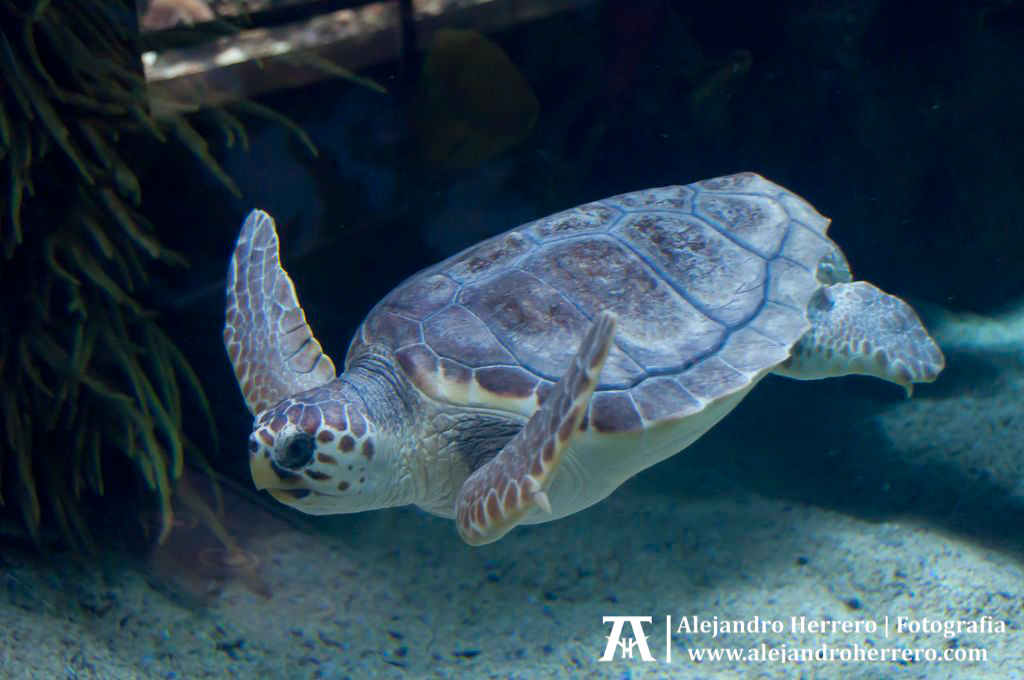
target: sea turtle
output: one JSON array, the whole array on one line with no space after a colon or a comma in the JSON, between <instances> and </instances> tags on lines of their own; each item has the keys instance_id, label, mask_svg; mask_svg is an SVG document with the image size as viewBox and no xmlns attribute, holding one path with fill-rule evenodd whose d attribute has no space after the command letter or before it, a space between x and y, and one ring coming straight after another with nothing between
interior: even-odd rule
<instances>
[{"instance_id":1,"label":"sea turtle","mask_svg":"<svg viewBox=\"0 0 1024 680\"><path fill-rule=\"evenodd\" d=\"M563 211L497 235L409 278L380 301L354 335L340 376L311 332L289 276L281 267L274 221L264 211L252 211L242 227L228 275L225 344L255 425L247 447L254 484L289 506L314 514L344 513L411 504L456 521L460 536L471 545L496 541L517 524L549 521L577 512L604 498L632 475L684 449L725 416L769 372L806 380L860 372L906 386L935 379L945 362L911 306L864 281L853 282L844 255L826 235L829 222L797 195L753 173L744 173L695 183L628 193Z\"/></svg>"}]
</instances>

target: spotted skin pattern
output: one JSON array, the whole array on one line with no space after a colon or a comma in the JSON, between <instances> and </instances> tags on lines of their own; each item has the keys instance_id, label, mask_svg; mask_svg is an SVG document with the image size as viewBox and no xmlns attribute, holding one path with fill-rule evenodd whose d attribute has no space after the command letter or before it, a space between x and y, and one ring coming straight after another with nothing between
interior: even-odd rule
<instances>
[{"instance_id":1,"label":"spotted skin pattern","mask_svg":"<svg viewBox=\"0 0 1024 680\"><path fill-rule=\"evenodd\" d=\"M498 540L509 531L534 507L551 515L551 504L544 490L565 452L572 437L578 430L609 353L615 333L616 320L613 313L601 312L582 341L567 371L523 429L507 443L495 458L475 471L463 484L456 503L456 521L460 536L470 545L481 545Z\"/></svg>"},{"instance_id":2,"label":"spotted skin pattern","mask_svg":"<svg viewBox=\"0 0 1024 680\"><path fill-rule=\"evenodd\" d=\"M264 211L254 210L243 223L229 269L227 285L227 305L224 342L248 408L256 416L288 396L322 385L336 376L335 367L313 335L298 301L293 283L280 264L278 239L273 219Z\"/></svg>"},{"instance_id":3,"label":"spotted skin pattern","mask_svg":"<svg viewBox=\"0 0 1024 680\"><path fill-rule=\"evenodd\" d=\"M366 479L366 469L376 456L375 429L355 405L348 403L339 383L334 382L286 399L259 415L249 440L250 468L257 488L268 489L274 497L302 509L302 501L312 496L332 496L343 493L358 494ZM289 458L288 446L296 447L297 458Z\"/></svg>"}]
</instances>

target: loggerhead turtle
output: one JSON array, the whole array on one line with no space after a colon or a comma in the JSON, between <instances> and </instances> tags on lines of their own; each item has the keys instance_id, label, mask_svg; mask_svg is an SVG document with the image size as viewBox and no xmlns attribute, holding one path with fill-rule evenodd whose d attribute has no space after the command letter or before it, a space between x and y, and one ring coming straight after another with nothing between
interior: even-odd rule
<instances>
[{"instance_id":1,"label":"loggerhead turtle","mask_svg":"<svg viewBox=\"0 0 1024 680\"><path fill-rule=\"evenodd\" d=\"M225 344L255 424L248 446L252 480L280 502L312 514L344 513L411 504L456 521L460 536L472 545L496 541L517 524L545 522L575 513L606 497L629 477L687 447L722 418L769 372L802 379L866 373L905 386L936 379L945 359L909 305L864 281L853 282L844 255L826 235L829 222L798 196L756 174L745 173L695 183L628 193L566 210L488 239L406 280L375 306L354 336L340 376L310 330L288 274L281 268L274 220L264 212L253 211L242 226L228 276Z\"/></svg>"}]
</instances>

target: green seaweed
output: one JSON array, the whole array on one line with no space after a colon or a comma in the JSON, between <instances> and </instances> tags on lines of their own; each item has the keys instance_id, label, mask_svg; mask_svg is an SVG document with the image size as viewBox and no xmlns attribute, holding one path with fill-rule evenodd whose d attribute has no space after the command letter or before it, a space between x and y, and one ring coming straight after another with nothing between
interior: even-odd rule
<instances>
[{"instance_id":1,"label":"green seaweed","mask_svg":"<svg viewBox=\"0 0 1024 680\"><path fill-rule=\"evenodd\" d=\"M77 0L70 2L0 0L0 167L6 191L0 192L0 453L0 508L17 508L28 534L40 543L45 521L53 524L73 548L95 550L86 508L89 495L102 496L110 489L103 472L128 461L160 511L159 541L171 531L175 499L204 521L227 548L236 545L219 519L223 503L215 481L213 508L186 481L186 463L217 480L208 458L216 454L217 436L210 404L195 371L159 324L159 315L146 297L149 272L155 262L178 267L186 261L163 244L153 226L139 211L142 189L126 147L129 142L181 145L234 195L240 191L216 161L201 130L218 130L227 145L250 143L243 123L225 107L158 120L152 116L139 58L137 28L123 19L136 16L132 0ZM317 151L302 129L270 108L244 100L229 106L239 113L255 115L286 127L315 156ZM319 67L370 87L375 85L327 62ZM184 413L203 415L189 428ZM203 437L203 447L193 442L188 433Z\"/></svg>"},{"instance_id":2,"label":"green seaweed","mask_svg":"<svg viewBox=\"0 0 1024 680\"><path fill-rule=\"evenodd\" d=\"M46 519L76 548L94 548L83 503L87 494L104 495L104 468L119 457L130 462L161 508L161 537L171 529L173 491L187 460L209 471L205 455L187 439L183 405L187 400L205 414L207 453L217 445L211 409L195 372L158 324L159 317L142 298L151 261L180 265L184 259L163 245L152 227L137 210L142 195L136 173L120 148L127 138L147 138L157 143L182 142L227 188L238 191L210 153L206 141L184 117L160 123L151 117L132 31L122 19L134 15L134 4L126 0L77 0L73 3L0 1L0 76L4 83L0 106L0 171L7 175L0 201L0 402L4 434L0 438L0 505L18 508L28 534L38 541ZM227 113L216 114L228 141L247 141L241 124Z\"/></svg>"}]
</instances>

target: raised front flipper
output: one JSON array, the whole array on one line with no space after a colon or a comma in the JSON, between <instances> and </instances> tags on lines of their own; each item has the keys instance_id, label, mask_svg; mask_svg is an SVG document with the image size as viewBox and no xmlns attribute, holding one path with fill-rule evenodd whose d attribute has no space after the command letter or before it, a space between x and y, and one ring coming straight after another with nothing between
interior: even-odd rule
<instances>
[{"instance_id":1,"label":"raised front flipper","mask_svg":"<svg viewBox=\"0 0 1024 680\"><path fill-rule=\"evenodd\" d=\"M254 210L244 222L228 273L226 322L224 332L224 342L249 410L256 415L289 396L321 385L335 378L335 367L313 335L298 301L293 283L280 264L278 239L273 219L264 211Z\"/></svg>"},{"instance_id":2,"label":"raised front flipper","mask_svg":"<svg viewBox=\"0 0 1024 680\"><path fill-rule=\"evenodd\" d=\"M615 316L608 312L601 312L583 339L568 369L541 406L517 435L513 437L493 459L472 473L462 486L456 504L456 521L460 536L470 545L480 545L496 541L513 528L534 506L551 513L550 502L544 490L561 459L571 438L579 427L611 346L615 329Z\"/></svg>"}]
</instances>

